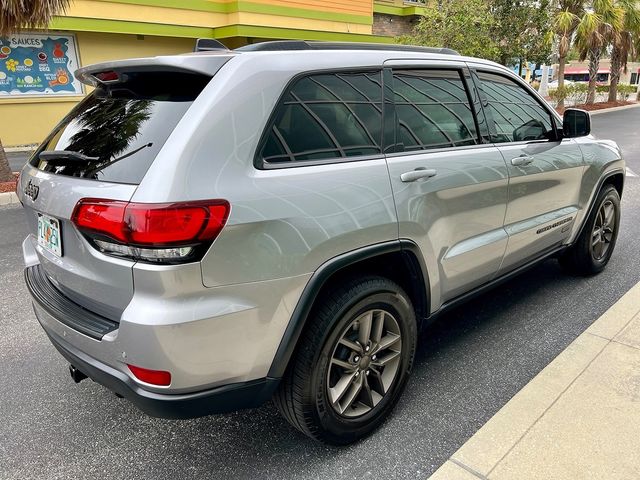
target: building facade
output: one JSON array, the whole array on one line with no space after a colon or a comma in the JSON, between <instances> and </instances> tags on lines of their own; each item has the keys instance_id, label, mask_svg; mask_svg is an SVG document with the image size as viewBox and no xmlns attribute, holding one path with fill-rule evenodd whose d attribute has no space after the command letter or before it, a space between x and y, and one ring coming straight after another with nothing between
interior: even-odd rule
<instances>
[{"instance_id":1,"label":"building facade","mask_svg":"<svg viewBox=\"0 0 640 480\"><path fill-rule=\"evenodd\" d=\"M565 80L576 82L589 82L589 66L588 62L571 61L565 68L564 76ZM640 82L640 63L636 62L629 62L626 71L623 71L620 78L620 83L633 85L637 86ZM608 85L610 81L610 59L601 59L596 80L598 84Z\"/></svg>"},{"instance_id":2,"label":"building facade","mask_svg":"<svg viewBox=\"0 0 640 480\"><path fill-rule=\"evenodd\" d=\"M424 9L424 4L399 0L231 0L76 0L63 17L56 17L47 31L25 32L0 40L0 137L5 146L18 146L39 143L60 119L90 90L76 81L72 76L76 68L93 63L116 59L192 52L197 38L214 38L231 48L266 40L291 39L392 43L396 36L409 33Z\"/></svg>"}]
</instances>

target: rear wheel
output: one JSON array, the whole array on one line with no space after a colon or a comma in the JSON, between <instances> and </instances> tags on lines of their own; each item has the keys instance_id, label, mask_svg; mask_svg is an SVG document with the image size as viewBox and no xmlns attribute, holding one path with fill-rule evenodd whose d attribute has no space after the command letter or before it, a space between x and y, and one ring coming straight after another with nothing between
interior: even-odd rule
<instances>
[{"instance_id":1,"label":"rear wheel","mask_svg":"<svg viewBox=\"0 0 640 480\"><path fill-rule=\"evenodd\" d=\"M348 281L322 298L309 319L307 328L300 339L298 349L274 399L283 416L294 426L307 435L328 443L340 445L351 443L367 435L382 423L397 401L407 381L413 362L417 337L414 311L408 296L396 283L381 277L368 277Z\"/></svg>"},{"instance_id":2,"label":"rear wheel","mask_svg":"<svg viewBox=\"0 0 640 480\"><path fill-rule=\"evenodd\" d=\"M614 186L606 185L598 195L595 206L590 215L581 234L574 245L567 250L560 258L561 265L570 272L581 275L592 275L601 272L607 264L613 252L617 238L620 220L620 197Z\"/></svg>"}]
</instances>

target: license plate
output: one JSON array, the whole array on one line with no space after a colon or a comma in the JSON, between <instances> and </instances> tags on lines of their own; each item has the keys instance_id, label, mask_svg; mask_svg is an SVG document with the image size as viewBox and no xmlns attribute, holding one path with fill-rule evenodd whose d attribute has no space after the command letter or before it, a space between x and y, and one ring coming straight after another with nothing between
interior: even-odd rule
<instances>
[{"instance_id":1,"label":"license plate","mask_svg":"<svg viewBox=\"0 0 640 480\"><path fill-rule=\"evenodd\" d=\"M58 256L62 256L62 241L59 220L43 214L38 214L38 235L37 233L38 244Z\"/></svg>"}]
</instances>

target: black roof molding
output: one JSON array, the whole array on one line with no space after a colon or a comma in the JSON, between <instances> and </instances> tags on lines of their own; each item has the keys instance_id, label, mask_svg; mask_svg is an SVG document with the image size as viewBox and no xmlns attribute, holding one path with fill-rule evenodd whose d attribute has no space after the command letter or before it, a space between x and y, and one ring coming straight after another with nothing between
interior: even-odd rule
<instances>
[{"instance_id":1,"label":"black roof molding","mask_svg":"<svg viewBox=\"0 0 640 480\"><path fill-rule=\"evenodd\" d=\"M446 48L427 47L419 46L395 44L359 43L355 42L327 42L313 41L291 40L284 40L282 41L271 41L256 43L237 48L235 51L242 52L279 51L304 50L376 50L406 52L428 53L452 55L460 55L457 51Z\"/></svg>"}]
</instances>

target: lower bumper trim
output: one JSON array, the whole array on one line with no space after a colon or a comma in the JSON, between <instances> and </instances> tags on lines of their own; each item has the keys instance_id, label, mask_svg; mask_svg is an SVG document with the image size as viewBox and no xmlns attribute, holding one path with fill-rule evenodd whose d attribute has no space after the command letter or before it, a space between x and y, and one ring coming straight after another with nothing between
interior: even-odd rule
<instances>
[{"instance_id":1,"label":"lower bumper trim","mask_svg":"<svg viewBox=\"0 0 640 480\"><path fill-rule=\"evenodd\" d=\"M45 330L52 343L64 358L78 370L96 382L130 401L141 410L149 415L162 418L177 419L195 418L211 414L229 412L242 409L258 407L270 399L278 386L279 380L267 377L247 382L230 384L199 392L184 394L163 394L147 391L141 388L125 374L79 351L50 331Z\"/></svg>"}]
</instances>

